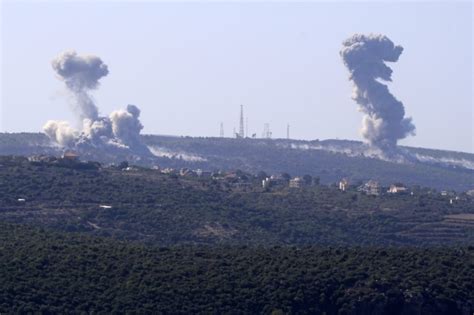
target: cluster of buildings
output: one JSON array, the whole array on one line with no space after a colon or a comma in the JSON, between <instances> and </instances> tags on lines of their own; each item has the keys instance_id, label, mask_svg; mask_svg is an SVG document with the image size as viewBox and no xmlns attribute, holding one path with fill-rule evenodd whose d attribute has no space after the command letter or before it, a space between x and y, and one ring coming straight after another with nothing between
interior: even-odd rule
<instances>
[{"instance_id":1,"label":"cluster of buildings","mask_svg":"<svg viewBox=\"0 0 474 315\"><path fill-rule=\"evenodd\" d=\"M314 179L308 175L301 177L300 176L291 178L288 174L283 174L279 175L273 175L262 180L262 188L267 189L274 187L286 187L298 189L304 187L308 187L319 184L319 179Z\"/></svg>"},{"instance_id":2,"label":"cluster of buildings","mask_svg":"<svg viewBox=\"0 0 474 315\"><path fill-rule=\"evenodd\" d=\"M36 155L28 157L28 161L33 162L47 163L64 162L79 162L79 154L73 151L65 151L61 157L59 158L54 156L46 155Z\"/></svg>"},{"instance_id":3,"label":"cluster of buildings","mask_svg":"<svg viewBox=\"0 0 474 315\"><path fill-rule=\"evenodd\" d=\"M223 171L215 171L213 172L200 169L180 168L182 169L168 168L161 168L157 166L152 169L160 172L162 174L166 174L175 177L192 178L211 179L228 185L234 188L239 188L252 187L253 185L254 177L251 175L238 170L236 171L231 171L227 172ZM136 169L132 167L128 167L121 170L128 171Z\"/></svg>"},{"instance_id":4,"label":"cluster of buildings","mask_svg":"<svg viewBox=\"0 0 474 315\"><path fill-rule=\"evenodd\" d=\"M79 154L73 151L65 151L61 157L57 157L48 155L37 155L28 157L28 161L32 163L41 164L47 164L59 166L76 169L91 169L96 170L101 168L101 164L97 162L88 161L88 162L81 161Z\"/></svg>"},{"instance_id":5,"label":"cluster of buildings","mask_svg":"<svg viewBox=\"0 0 474 315\"><path fill-rule=\"evenodd\" d=\"M308 175L301 177L292 177L285 173L277 175L266 176L262 177L258 175L253 175L239 170L235 171L214 171L214 172L198 169L182 168L180 169L155 167L153 168L163 174L171 175L176 177L212 179L224 183L233 188L253 188L260 187L264 189L277 188L283 188L287 187L297 189L305 187L308 187L319 184L319 178L313 178ZM123 171L131 171L137 169L133 167L122 168Z\"/></svg>"},{"instance_id":6,"label":"cluster of buildings","mask_svg":"<svg viewBox=\"0 0 474 315\"><path fill-rule=\"evenodd\" d=\"M261 177L252 175L239 170L227 172L223 171L207 171L200 169L183 168L179 169L169 168L162 168L156 166L152 168L161 172L161 173L181 177L211 179L219 181L233 188L245 188L258 187L258 181L261 181L261 187L266 190L272 188L283 188L287 187L297 189L314 186L319 184L319 178L313 178L309 175L293 177L285 173L278 175L266 176L262 179ZM350 189L370 195L377 196L383 194L414 194L414 192L409 190L403 183L396 183L392 184L388 187L381 186L377 180L370 180L360 185L352 185L347 178L342 178L337 185L339 190L346 191ZM59 158L53 156L39 155L29 157L27 161L41 163L68 164L74 165L77 164L89 164L79 162L79 155L73 151L65 151L63 155ZM440 195L450 197L450 204L459 199L454 192L448 191L441 191ZM138 167L125 165L118 167L124 171L129 171L138 170ZM474 189L466 192L466 196L474 197Z\"/></svg>"},{"instance_id":7,"label":"cluster of buildings","mask_svg":"<svg viewBox=\"0 0 474 315\"><path fill-rule=\"evenodd\" d=\"M414 192L401 183L397 183L391 184L388 188L381 186L378 182L374 180L370 180L366 182L361 185L355 185L351 187L348 179L344 178L339 183L338 188L342 191L346 191L351 188L359 192L365 193L367 195L377 196L383 194L405 194L414 195ZM450 204L451 204L464 198L457 194L453 191L444 191L439 192L440 195L446 197ZM465 194L470 197L474 197L474 190L470 190Z\"/></svg>"},{"instance_id":8,"label":"cluster of buildings","mask_svg":"<svg viewBox=\"0 0 474 315\"><path fill-rule=\"evenodd\" d=\"M364 183L356 188L357 191L362 192L368 195L372 195L377 196L384 192L383 187L377 181L373 180L369 180L368 182ZM393 194L399 194L408 193L408 190L406 186L400 183L395 183L390 185L386 191L386 193ZM348 190L350 186L349 180L345 178L339 182L339 190L344 191ZM413 195L413 191L409 193Z\"/></svg>"}]
</instances>

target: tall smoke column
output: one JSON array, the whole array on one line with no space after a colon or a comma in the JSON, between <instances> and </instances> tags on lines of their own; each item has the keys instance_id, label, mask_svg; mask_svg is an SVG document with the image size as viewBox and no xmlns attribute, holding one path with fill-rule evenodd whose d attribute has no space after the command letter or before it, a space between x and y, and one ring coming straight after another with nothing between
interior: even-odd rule
<instances>
[{"instance_id":1,"label":"tall smoke column","mask_svg":"<svg viewBox=\"0 0 474 315\"><path fill-rule=\"evenodd\" d=\"M365 113L363 120L362 135L370 144L381 149L386 153L393 153L396 149L397 141L409 135L414 135L415 127L412 122L411 118L406 118L403 103L396 99L389 91L387 86L376 79L391 81L392 70L384 62L396 62L403 51L402 46L396 46L387 36L374 34L368 35L356 34L342 43L343 47L340 53L345 65L350 72L350 80L355 84L352 97L358 104L361 111Z\"/></svg>"},{"instance_id":2,"label":"tall smoke column","mask_svg":"<svg viewBox=\"0 0 474 315\"><path fill-rule=\"evenodd\" d=\"M98 87L99 83L99 79L105 76L109 73L107 65L105 65L99 57L91 55L79 55L74 51L67 51L56 57L52 62L52 66L60 79L64 81L68 89L72 92L77 104L81 120L85 118L93 120L97 120L98 116L98 110L91 97L89 91Z\"/></svg>"}]
</instances>

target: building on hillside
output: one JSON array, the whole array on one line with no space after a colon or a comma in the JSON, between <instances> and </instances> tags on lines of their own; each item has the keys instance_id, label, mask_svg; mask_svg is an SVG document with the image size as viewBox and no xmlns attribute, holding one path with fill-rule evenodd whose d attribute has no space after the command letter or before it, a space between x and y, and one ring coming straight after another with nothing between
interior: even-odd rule
<instances>
[{"instance_id":1,"label":"building on hillside","mask_svg":"<svg viewBox=\"0 0 474 315\"><path fill-rule=\"evenodd\" d=\"M348 189L349 185L349 181L345 178L343 178L339 183L339 190L344 191L346 191Z\"/></svg>"},{"instance_id":2,"label":"building on hillside","mask_svg":"<svg viewBox=\"0 0 474 315\"><path fill-rule=\"evenodd\" d=\"M288 185L288 180L287 180L281 175L271 175L270 177L270 181L272 186L284 186Z\"/></svg>"},{"instance_id":3,"label":"building on hillside","mask_svg":"<svg viewBox=\"0 0 474 315\"><path fill-rule=\"evenodd\" d=\"M73 151L69 150L65 151L62 157L63 160L72 161L78 161L79 159L79 154Z\"/></svg>"},{"instance_id":4,"label":"building on hillside","mask_svg":"<svg viewBox=\"0 0 474 315\"><path fill-rule=\"evenodd\" d=\"M251 188L253 187L252 183L248 182L238 181L230 184L232 188L247 189Z\"/></svg>"},{"instance_id":5,"label":"building on hillside","mask_svg":"<svg viewBox=\"0 0 474 315\"><path fill-rule=\"evenodd\" d=\"M268 178L263 179L262 182L262 188L267 189L271 187L271 179L267 177Z\"/></svg>"},{"instance_id":6,"label":"building on hillside","mask_svg":"<svg viewBox=\"0 0 474 315\"><path fill-rule=\"evenodd\" d=\"M407 188L402 184L398 183L394 184L392 184L389 188L387 192L390 193L394 194L401 193L405 193L407 192Z\"/></svg>"},{"instance_id":7,"label":"building on hillside","mask_svg":"<svg viewBox=\"0 0 474 315\"><path fill-rule=\"evenodd\" d=\"M161 170L161 173L164 174L177 174L177 171L175 169L171 168L165 168Z\"/></svg>"},{"instance_id":8,"label":"building on hillside","mask_svg":"<svg viewBox=\"0 0 474 315\"><path fill-rule=\"evenodd\" d=\"M367 194L368 195L372 195L376 196L380 194L381 192L381 188L378 182L374 180L369 180L369 181L358 188L358 190Z\"/></svg>"},{"instance_id":9,"label":"building on hillside","mask_svg":"<svg viewBox=\"0 0 474 315\"><path fill-rule=\"evenodd\" d=\"M238 175L234 172L231 172L224 175L224 180L229 183L235 183L239 181L240 180Z\"/></svg>"},{"instance_id":10,"label":"building on hillside","mask_svg":"<svg viewBox=\"0 0 474 315\"><path fill-rule=\"evenodd\" d=\"M134 166L128 166L124 168L123 167L122 171L131 172L135 172L141 170L138 167Z\"/></svg>"},{"instance_id":11,"label":"building on hillside","mask_svg":"<svg viewBox=\"0 0 474 315\"><path fill-rule=\"evenodd\" d=\"M28 157L28 161L31 162L36 162L51 163L57 161L57 158L53 156L43 155L36 155Z\"/></svg>"},{"instance_id":12,"label":"building on hillside","mask_svg":"<svg viewBox=\"0 0 474 315\"><path fill-rule=\"evenodd\" d=\"M195 171L195 172L198 177L207 178L211 178L212 176L212 172L208 171L203 171L202 169L198 169L196 170Z\"/></svg>"},{"instance_id":13,"label":"building on hillside","mask_svg":"<svg viewBox=\"0 0 474 315\"><path fill-rule=\"evenodd\" d=\"M278 186L283 187L287 185L289 183L280 176L276 175L272 175L272 176L265 178L262 182L262 187L265 188L275 187Z\"/></svg>"},{"instance_id":14,"label":"building on hillside","mask_svg":"<svg viewBox=\"0 0 474 315\"><path fill-rule=\"evenodd\" d=\"M303 178L299 177L295 177L289 181L289 187L292 188L302 188L304 186L304 182Z\"/></svg>"},{"instance_id":15,"label":"building on hillside","mask_svg":"<svg viewBox=\"0 0 474 315\"><path fill-rule=\"evenodd\" d=\"M443 190L442 192L441 190L441 195L444 196L454 196L456 195L454 191L449 191Z\"/></svg>"},{"instance_id":16,"label":"building on hillside","mask_svg":"<svg viewBox=\"0 0 474 315\"><path fill-rule=\"evenodd\" d=\"M187 168L183 168L181 169L180 170L179 175L185 177L195 177L196 175L196 173L194 171Z\"/></svg>"}]
</instances>

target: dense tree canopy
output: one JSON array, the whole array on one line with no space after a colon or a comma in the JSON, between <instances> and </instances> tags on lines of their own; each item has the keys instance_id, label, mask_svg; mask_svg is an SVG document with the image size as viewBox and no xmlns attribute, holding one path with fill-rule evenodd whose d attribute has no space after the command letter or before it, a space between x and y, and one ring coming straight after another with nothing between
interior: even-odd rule
<instances>
[{"instance_id":1,"label":"dense tree canopy","mask_svg":"<svg viewBox=\"0 0 474 315\"><path fill-rule=\"evenodd\" d=\"M200 313L225 314L282 314L286 313L301 314L323 313L330 314L470 314L474 311L474 247L436 248L372 248L296 247L205 247L183 246L164 248L83 236L76 234L60 234L29 227L0 223L0 313L24 313L28 312L65 313L195 314Z\"/></svg>"}]
</instances>

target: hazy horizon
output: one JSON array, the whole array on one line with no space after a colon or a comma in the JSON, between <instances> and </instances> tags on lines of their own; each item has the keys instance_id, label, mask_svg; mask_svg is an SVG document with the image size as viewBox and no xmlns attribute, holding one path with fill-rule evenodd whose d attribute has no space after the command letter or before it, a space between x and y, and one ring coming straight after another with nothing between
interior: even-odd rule
<instances>
[{"instance_id":1,"label":"hazy horizon","mask_svg":"<svg viewBox=\"0 0 474 315\"><path fill-rule=\"evenodd\" d=\"M290 124L290 138L304 140L342 139L363 141L360 132L362 116L351 97L352 85L339 53L343 41L354 33L381 33L405 48L398 62L388 64L393 70L393 82L388 84L391 94L404 103L407 116L413 118L417 134L400 141L400 145L459 151L474 153L473 125L472 52L472 2L336 3L315 2L297 3L246 3L88 2L61 2L3 1L1 5L1 132L39 132L48 119L69 120L73 125L78 123L68 102L63 83L56 78L50 61L63 51L74 49L80 54L93 54L99 56L109 68L111 74L101 79L99 88L92 93L103 116L130 103L137 105L142 111L143 134L206 137L219 137L220 122L224 123L225 137L230 137L234 128L238 131L241 103L249 124L249 134L261 135L264 123L270 123L274 138L286 138L286 125Z\"/></svg>"}]
</instances>

